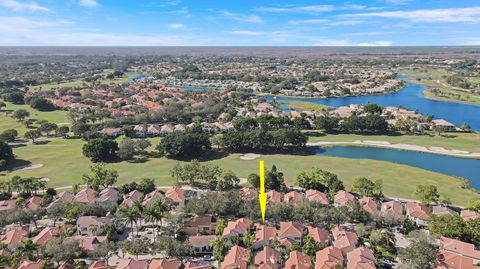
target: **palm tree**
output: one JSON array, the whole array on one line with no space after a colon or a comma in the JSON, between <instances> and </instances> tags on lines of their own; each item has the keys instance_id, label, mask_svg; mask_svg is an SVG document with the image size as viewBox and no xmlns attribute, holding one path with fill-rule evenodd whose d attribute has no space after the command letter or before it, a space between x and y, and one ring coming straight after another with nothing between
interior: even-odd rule
<instances>
[{"instance_id":1,"label":"palm tree","mask_svg":"<svg viewBox=\"0 0 480 269\"><path fill-rule=\"evenodd\" d=\"M21 245L16 249L20 255L25 257L30 260L31 260L35 259L38 255L38 245L34 244L32 240L28 239L29 240L23 240Z\"/></svg>"},{"instance_id":2,"label":"palm tree","mask_svg":"<svg viewBox=\"0 0 480 269\"><path fill-rule=\"evenodd\" d=\"M145 221L148 222L152 223L154 227L153 234L153 239L155 242L156 234L156 224L159 219L161 220L161 213L160 215L154 207L149 207L143 212Z\"/></svg>"},{"instance_id":3,"label":"palm tree","mask_svg":"<svg viewBox=\"0 0 480 269\"><path fill-rule=\"evenodd\" d=\"M128 225L129 223L131 228L132 234L132 241L134 240L133 229L134 223L137 227L137 222L140 216L140 213L136 207L132 207L126 211L126 218ZM138 234L138 228L137 230L137 236Z\"/></svg>"}]
</instances>

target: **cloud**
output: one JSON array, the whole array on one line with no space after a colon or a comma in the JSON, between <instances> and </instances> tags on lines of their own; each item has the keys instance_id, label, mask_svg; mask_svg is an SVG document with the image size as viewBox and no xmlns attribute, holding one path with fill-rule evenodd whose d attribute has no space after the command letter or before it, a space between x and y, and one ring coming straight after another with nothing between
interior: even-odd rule
<instances>
[{"instance_id":1,"label":"cloud","mask_svg":"<svg viewBox=\"0 0 480 269\"><path fill-rule=\"evenodd\" d=\"M15 17L0 17L0 30L5 31L17 33L23 32L27 32L36 31L40 29L56 27L60 27L73 24L73 21L59 21L33 20L29 18L25 17L13 16Z\"/></svg>"},{"instance_id":2,"label":"cloud","mask_svg":"<svg viewBox=\"0 0 480 269\"><path fill-rule=\"evenodd\" d=\"M41 6L34 2L29 3L25 3L15 0L0 0L0 5L11 10L16 11L22 12L29 11L35 11L48 12L49 10L48 8Z\"/></svg>"},{"instance_id":3,"label":"cloud","mask_svg":"<svg viewBox=\"0 0 480 269\"><path fill-rule=\"evenodd\" d=\"M227 11L221 11L220 14L225 17L235 20L250 23L263 23L263 19L259 16L258 15L248 14L234 13Z\"/></svg>"},{"instance_id":4,"label":"cloud","mask_svg":"<svg viewBox=\"0 0 480 269\"><path fill-rule=\"evenodd\" d=\"M167 25L168 28L173 29L181 29L185 27L185 25L177 23L175 23Z\"/></svg>"},{"instance_id":5,"label":"cloud","mask_svg":"<svg viewBox=\"0 0 480 269\"><path fill-rule=\"evenodd\" d=\"M97 1L98 0L79 0L78 3L79 5L90 8L97 7L100 5Z\"/></svg>"},{"instance_id":6,"label":"cloud","mask_svg":"<svg viewBox=\"0 0 480 269\"><path fill-rule=\"evenodd\" d=\"M238 30L229 32L231 34L239 35L256 36L260 36L266 34L263 32L256 31L244 30Z\"/></svg>"},{"instance_id":7,"label":"cloud","mask_svg":"<svg viewBox=\"0 0 480 269\"><path fill-rule=\"evenodd\" d=\"M325 12L332 11L334 10L334 6L330 5L311 5L309 6L302 6L280 7L262 7L255 9L259 12L283 13L309 13L314 12L312 13Z\"/></svg>"},{"instance_id":8,"label":"cloud","mask_svg":"<svg viewBox=\"0 0 480 269\"><path fill-rule=\"evenodd\" d=\"M327 19L306 19L304 20L291 20L287 23L294 25L309 24L325 24L331 21Z\"/></svg>"},{"instance_id":9,"label":"cloud","mask_svg":"<svg viewBox=\"0 0 480 269\"><path fill-rule=\"evenodd\" d=\"M393 42L391 41L374 41L376 42L366 43L358 43L357 46L368 47L383 47L392 46L393 44Z\"/></svg>"},{"instance_id":10,"label":"cloud","mask_svg":"<svg viewBox=\"0 0 480 269\"><path fill-rule=\"evenodd\" d=\"M400 11L396 11L374 12L368 13L348 14L343 16L361 18L362 17L373 17L391 19L396 19L407 20L415 22L442 23L475 23L480 22L480 7L469 7L467 8L457 8L435 9L431 9Z\"/></svg>"}]
</instances>

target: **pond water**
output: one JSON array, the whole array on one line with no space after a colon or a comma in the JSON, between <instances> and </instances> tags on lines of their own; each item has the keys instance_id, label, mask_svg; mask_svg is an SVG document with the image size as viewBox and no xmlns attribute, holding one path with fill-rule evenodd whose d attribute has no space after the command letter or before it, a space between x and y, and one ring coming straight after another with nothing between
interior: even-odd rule
<instances>
[{"instance_id":1,"label":"pond water","mask_svg":"<svg viewBox=\"0 0 480 269\"><path fill-rule=\"evenodd\" d=\"M361 159L368 159L386 161L410 166L458 177L464 178L469 180L472 187L480 191L480 175L477 168L480 167L480 159L473 159L454 157L436 154L390 149L371 147L343 146L317 148L315 154L335 157Z\"/></svg>"},{"instance_id":2,"label":"pond water","mask_svg":"<svg viewBox=\"0 0 480 269\"><path fill-rule=\"evenodd\" d=\"M169 87L175 88L182 89L186 91L207 91L210 89L206 87L198 87L182 86L170 85Z\"/></svg>"},{"instance_id":3,"label":"pond water","mask_svg":"<svg viewBox=\"0 0 480 269\"><path fill-rule=\"evenodd\" d=\"M382 106L402 106L419 112L426 115L431 115L438 119L441 118L451 122L457 125L461 125L465 123L469 124L473 130L480 130L480 105L474 105L441 101L433 100L425 98L422 93L425 89L425 86L412 83L406 83L406 86L401 90L394 93L381 95L359 96L331 98L307 98L285 97L274 97L279 101L298 101L315 103L325 105L332 107L348 106L351 104L366 104L369 102L376 103ZM265 97L271 100L272 96Z\"/></svg>"}]
</instances>

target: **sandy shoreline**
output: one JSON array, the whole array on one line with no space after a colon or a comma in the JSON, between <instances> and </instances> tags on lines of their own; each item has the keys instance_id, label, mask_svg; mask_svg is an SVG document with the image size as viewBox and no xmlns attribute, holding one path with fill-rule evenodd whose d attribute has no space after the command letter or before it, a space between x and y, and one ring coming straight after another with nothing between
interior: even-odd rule
<instances>
[{"instance_id":1,"label":"sandy shoreline","mask_svg":"<svg viewBox=\"0 0 480 269\"><path fill-rule=\"evenodd\" d=\"M363 140L358 140L350 142L315 142L307 143L307 146L321 146L344 145L358 145L378 147L395 149L402 150L414 151L444 155L456 157L476 158L480 158L480 152L471 152L460 150L449 150L442 147L430 147L422 146L407 144L393 144L387 141Z\"/></svg>"}]
</instances>

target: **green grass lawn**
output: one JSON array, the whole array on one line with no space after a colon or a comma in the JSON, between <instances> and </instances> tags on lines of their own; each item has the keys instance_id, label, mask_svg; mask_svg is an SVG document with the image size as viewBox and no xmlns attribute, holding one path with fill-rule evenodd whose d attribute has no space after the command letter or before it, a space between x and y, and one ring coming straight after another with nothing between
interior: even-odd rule
<instances>
[{"instance_id":1,"label":"green grass lawn","mask_svg":"<svg viewBox=\"0 0 480 269\"><path fill-rule=\"evenodd\" d=\"M262 156L268 168L274 164L284 173L288 184L293 185L297 174L301 171L316 166L338 174L339 178L343 180L348 189L354 179L361 176L365 176L373 180L380 179L384 180L384 191L387 195L396 197L413 198L412 193L416 184L433 184L438 186L441 194L451 199L453 203L465 205L469 200L480 197L480 195L460 188L460 183L456 178L424 170L402 165L379 161L369 160L347 159L323 156L307 155L309 156L276 154ZM42 168L0 174L0 180L16 175L25 176L46 177L50 179L49 185L53 187L69 186L81 182L81 176L88 171L90 161L82 155L81 148L84 142L78 139L67 140L61 139L53 139L50 143L42 145L29 145L13 149L18 158L27 160L34 164L44 164ZM162 158L151 158L144 162L139 163L121 162L108 165L119 171L119 184L135 181L141 178L149 177L156 180L157 185L173 185L174 181L169 174L170 170L178 161ZM258 160L246 161L240 159L238 154L232 154L224 158L210 161L210 163L216 164L223 168L233 170L239 177L246 177L251 173L258 173Z\"/></svg>"},{"instance_id":2,"label":"green grass lawn","mask_svg":"<svg viewBox=\"0 0 480 269\"><path fill-rule=\"evenodd\" d=\"M286 104L286 108L291 110L298 109L308 111L325 111L331 109L330 107L320 104L311 103L307 102L297 101L284 101L280 102Z\"/></svg>"},{"instance_id":3,"label":"green grass lawn","mask_svg":"<svg viewBox=\"0 0 480 269\"><path fill-rule=\"evenodd\" d=\"M77 79L78 80L66 81L58 83L53 82L51 83L35 86L30 87L30 90L36 91L37 90L51 90L56 88L77 87L91 86L92 84L93 83L89 82L83 80ZM98 84L109 84L113 83L117 84L121 84L125 82L129 79L138 76L138 74L133 74L129 75L126 75L121 77L110 79L105 79L103 78L95 82ZM108 72L105 73L108 74Z\"/></svg>"},{"instance_id":4,"label":"green grass lawn","mask_svg":"<svg viewBox=\"0 0 480 269\"><path fill-rule=\"evenodd\" d=\"M352 142L358 140L369 140L386 141L397 144L408 144L431 147L443 147L447 149L452 149L463 150L472 152L480 152L480 134L476 133L448 133L441 136L432 133L429 135L423 135L419 136L407 135L390 136L386 135L366 135L344 134L330 134L323 136L312 136L309 138L309 142L337 142Z\"/></svg>"}]
</instances>

